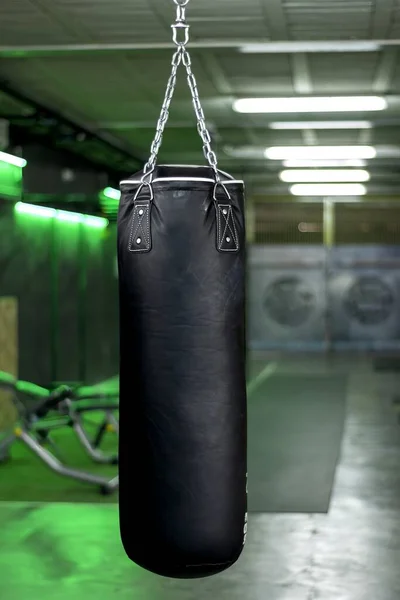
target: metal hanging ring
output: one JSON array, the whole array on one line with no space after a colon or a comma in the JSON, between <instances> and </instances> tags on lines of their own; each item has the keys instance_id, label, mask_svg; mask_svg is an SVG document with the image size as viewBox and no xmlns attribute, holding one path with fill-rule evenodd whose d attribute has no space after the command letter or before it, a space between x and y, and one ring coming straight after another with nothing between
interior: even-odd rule
<instances>
[{"instance_id":1,"label":"metal hanging ring","mask_svg":"<svg viewBox=\"0 0 400 600\"><path fill-rule=\"evenodd\" d=\"M221 179L217 180L214 186L213 193L213 198L216 203L218 201L217 196L217 191L219 186L222 187L223 190L228 200L231 201L231 197L226 186L225 186L223 182L222 182L219 180Z\"/></svg>"},{"instance_id":2,"label":"metal hanging ring","mask_svg":"<svg viewBox=\"0 0 400 600\"><path fill-rule=\"evenodd\" d=\"M182 23L176 23L171 26L173 30L173 41L177 47L184 47L188 44L189 40L189 30L190 26L186 24ZM184 30L184 36L185 36L183 41L179 41L178 36L178 30Z\"/></svg>"},{"instance_id":3,"label":"metal hanging ring","mask_svg":"<svg viewBox=\"0 0 400 600\"><path fill-rule=\"evenodd\" d=\"M137 200L141 192L144 187L148 187L149 192L150 196L150 201L151 203L154 199L154 194L153 189L151 183L151 181L146 181L142 179L141 185L139 187L136 193L134 198L134 202Z\"/></svg>"}]
</instances>

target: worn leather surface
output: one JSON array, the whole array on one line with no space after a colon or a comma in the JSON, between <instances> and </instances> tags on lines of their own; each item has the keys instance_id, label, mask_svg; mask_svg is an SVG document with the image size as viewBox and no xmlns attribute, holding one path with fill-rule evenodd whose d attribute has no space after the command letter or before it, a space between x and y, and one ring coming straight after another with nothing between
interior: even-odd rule
<instances>
[{"instance_id":1,"label":"worn leather surface","mask_svg":"<svg viewBox=\"0 0 400 600\"><path fill-rule=\"evenodd\" d=\"M120 480L120 529L125 550L133 561L151 571L170 577L202 577L224 570L237 560L243 548L246 504L245 275L245 237L243 185L228 185L239 247L233 252L218 251L217 212L212 183L170 181L153 183L154 198L150 203L151 248L142 253L131 251L132 226L138 183L120 185L122 193L118 222L118 251L120 298L120 441L119 458ZM211 169L159 167L153 177L212 177ZM144 187L136 200L146 205L150 198L149 189ZM222 204L227 204L226 195L217 193Z\"/></svg>"}]
</instances>

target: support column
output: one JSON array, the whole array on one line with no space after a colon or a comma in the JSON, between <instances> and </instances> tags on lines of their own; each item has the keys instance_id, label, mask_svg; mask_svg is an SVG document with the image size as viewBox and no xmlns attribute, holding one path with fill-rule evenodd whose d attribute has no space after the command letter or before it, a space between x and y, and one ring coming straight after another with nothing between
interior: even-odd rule
<instances>
[{"instance_id":1,"label":"support column","mask_svg":"<svg viewBox=\"0 0 400 600\"><path fill-rule=\"evenodd\" d=\"M332 248L335 243L335 205L334 201L330 198L324 198L323 205L323 236L324 246L328 248Z\"/></svg>"}]
</instances>

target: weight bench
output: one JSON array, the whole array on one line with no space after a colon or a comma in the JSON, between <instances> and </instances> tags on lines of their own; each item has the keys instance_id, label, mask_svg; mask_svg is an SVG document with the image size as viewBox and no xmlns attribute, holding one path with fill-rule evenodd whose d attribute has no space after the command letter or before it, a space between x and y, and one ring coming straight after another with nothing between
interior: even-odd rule
<instances>
[{"instance_id":1,"label":"weight bench","mask_svg":"<svg viewBox=\"0 0 400 600\"><path fill-rule=\"evenodd\" d=\"M70 421L71 417L68 412L63 416L70 403L73 407L75 392L68 386L62 385L52 391L30 382L18 380L11 375L0 371L0 388L12 392L19 416L18 422L13 426L12 431L6 432L6 436L0 443L0 463L10 459L9 450L13 443L19 440L24 444L53 471L62 476L93 485L98 486L101 493L105 495L111 494L118 489L118 476L110 480L104 477L66 466L51 452L43 444L53 445L49 434L53 428L66 426L66 416ZM61 412L61 418L50 423L44 420L53 411ZM19 397L22 393L35 401L31 406L27 407L21 402ZM79 437L79 424L73 423L73 428ZM84 410L82 405L81 409L76 411L77 415L83 414ZM110 460L100 460L97 462L113 462Z\"/></svg>"}]
</instances>

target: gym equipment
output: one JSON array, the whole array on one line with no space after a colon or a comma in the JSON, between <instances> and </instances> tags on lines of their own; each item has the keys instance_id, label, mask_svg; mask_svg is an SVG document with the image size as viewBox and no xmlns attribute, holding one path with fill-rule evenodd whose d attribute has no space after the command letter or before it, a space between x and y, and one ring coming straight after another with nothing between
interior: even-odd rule
<instances>
[{"instance_id":1,"label":"gym equipment","mask_svg":"<svg viewBox=\"0 0 400 600\"><path fill-rule=\"evenodd\" d=\"M94 404L91 402L97 398L87 398L82 401L75 402L68 400L68 415L70 419L70 424L77 434L79 439L89 455L95 462L106 464L118 464L118 456L106 456L100 449L103 439L106 433L110 432L118 434L119 428L119 423L114 413L119 409L119 402L115 407L107 401L103 404L98 402ZM97 430L96 434L92 437L86 432L84 418L88 412L97 412L101 411L105 413L103 420L99 425L96 422Z\"/></svg>"},{"instance_id":2,"label":"gym equipment","mask_svg":"<svg viewBox=\"0 0 400 600\"><path fill-rule=\"evenodd\" d=\"M86 452L93 461L104 464L119 464L117 455L107 456L100 448L103 438L107 432L112 432L118 435L119 427L119 423L116 414L119 410L119 390L111 391L102 391L101 386L88 386L74 389L72 394L60 406L59 413L65 415L66 420L65 424L72 428ZM94 436L90 436L85 425L88 420L86 415L101 411L104 415L101 424L91 420L90 424L95 426L97 430Z\"/></svg>"},{"instance_id":3,"label":"gym equipment","mask_svg":"<svg viewBox=\"0 0 400 600\"><path fill-rule=\"evenodd\" d=\"M149 160L143 171L120 183L121 197L118 219L118 249L120 312L120 425L119 448L120 484L120 526L122 542L129 559L158 575L179 578L192 578L213 575L230 567L240 556L246 538L247 520L245 337L245 250L244 185L218 169L216 156L212 150L186 45L189 39L189 27L185 19L186 0L173 0L177 6L177 18L173 28L173 38L177 48L172 61L172 71ZM181 63L185 66L208 166L155 166L176 81L177 70Z\"/></svg>"},{"instance_id":4,"label":"gym equipment","mask_svg":"<svg viewBox=\"0 0 400 600\"><path fill-rule=\"evenodd\" d=\"M106 410L116 409L116 404L110 405L110 401L90 406L81 399L74 403L74 391L67 386L60 386L52 391L32 383L18 380L8 373L0 372L0 388L13 392L15 403L18 409L19 421L0 443L0 463L10 459L9 449L15 441L20 440L51 469L60 475L86 483L98 486L101 493L105 495L110 494L118 489L118 476L110 480L104 477L68 467L61 462L57 457L58 450L50 435L53 430L62 427L69 426L74 430L90 456L98 462L117 464L117 457L108 457L102 454L98 448L93 448L83 427L81 414L89 410L99 410L99 406ZM34 404L28 408L18 397L22 394L34 399ZM60 413L51 419L47 418L56 410ZM43 446L52 446L52 452Z\"/></svg>"}]
</instances>

